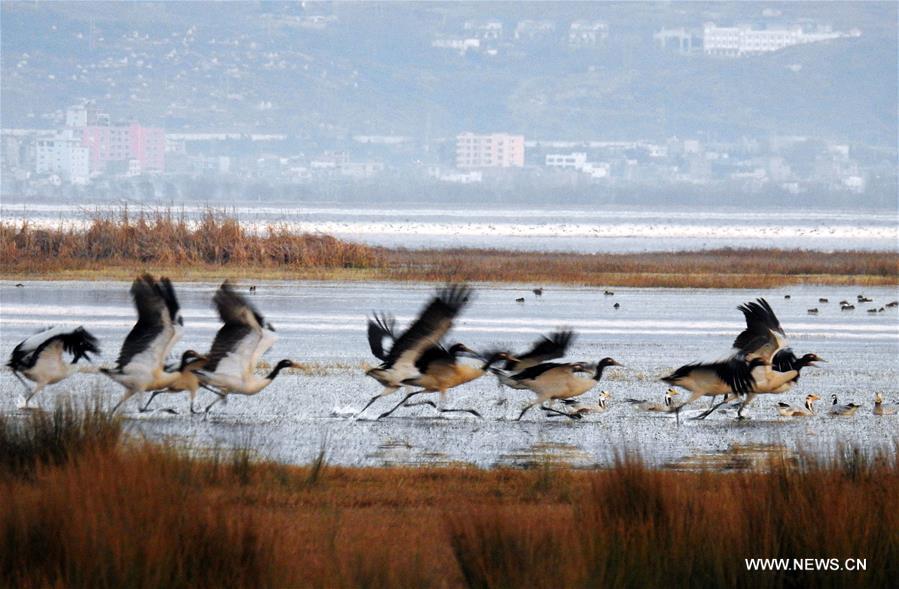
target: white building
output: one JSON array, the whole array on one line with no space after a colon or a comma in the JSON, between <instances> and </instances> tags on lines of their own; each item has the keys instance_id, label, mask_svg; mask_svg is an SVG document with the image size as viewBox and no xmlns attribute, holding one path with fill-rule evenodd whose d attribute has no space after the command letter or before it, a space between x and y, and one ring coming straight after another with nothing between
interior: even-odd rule
<instances>
[{"instance_id":1,"label":"white building","mask_svg":"<svg viewBox=\"0 0 899 589\"><path fill-rule=\"evenodd\" d=\"M514 34L515 41L536 41L544 39L553 34L555 30L555 22L546 20L522 20L517 23Z\"/></svg>"},{"instance_id":2,"label":"white building","mask_svg":"<svg viewBox=\"0 0 899 589\"><path fill-rule=\"evenodd\" d=\"M790 46L812 43L848 37L857 37L862 34L857 28L846 33L833 31L830 27L821 27L808 33L799 26L785 28L753 29L748 25L741 25L730 27L720 27L712 23L705 23L703 30L703 50L706 55L734 57L778 51Z\"/></svg>"},{"instance_id":3,"label":"white building","mask_svg":"<svg viewBox=\"0 0 899 589\"><path fill-rule=\"evenodd\" d=\"M602 21L595 21L579 20L571 23L568 35L568 45L573 48L590 47L594 47L603 41L608 38L608 25Z\"/></svg>"},{"instance_id":4,"label":"white building","mask_svg":"<svg viewBox=\"0 0 899 589\"><path fill-rule=\"evenodd\" d=\"M432 41L432 47L436 48L453 50L458 51L460 55L464 55L468 50L475 51L480 50L480 39L476 38L446 38L442 39L437 39Z\"/></svg>"},{"instance_id":5,"label":"white building","mask_svg":"<svg viewBox=\"0 0 899 589\"><path fill-rule=\"evenodd\" d=\"M35 170L37 174L57 174L73 183L87 183L90 178L90 156L88 147L82 145L81 138L76 138L69 129L51 137L40 138L36 141L35 160Z\"/></svg>"},{"instance_id":6,"label":"white building","mask_svg":"<svg viewBox=\"0 0 899 589\"><path fill-rule=\"evenodd\" d=\"M495 41L500 40L503 36L503 25L501 21L491 20L483 22L470 20L464 23L464 29L466 33L485 41Z\"/></svg>"},{"instance_id":7,"label":"white building","mask_svg":"<svg viewBox=\"0 0 899 589\"><path fill-rule=\"evenodd\" d=\"M564 169L569 168L580 170L587 164L587 154L583 152L575 152L568 154L547 154L545 158L545 164L547 167Z\"/></svg>"}]
</instances>

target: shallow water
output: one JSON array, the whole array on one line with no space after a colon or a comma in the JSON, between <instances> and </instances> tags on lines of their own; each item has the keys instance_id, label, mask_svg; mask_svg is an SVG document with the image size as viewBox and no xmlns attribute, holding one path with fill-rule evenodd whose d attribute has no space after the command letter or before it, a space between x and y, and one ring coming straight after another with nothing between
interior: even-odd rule
<instances>
[{"instance_id":1,"label":"shallow water","mask_svg":"<svg viewBox=\"0 0 899 589\"><path fill-rule=\"evenodd\" d=\"M181 415L158 411L139 415L135 399L124 408L129 429L153 439L170 439L200 447L251 445L263 456L290 463L309 463L324 446L331 463L350 465L458 463L525 466L550 460L578 466L607 465L622 448L639 449L650 463L685 468L703 465L726 469L748 463L771 452L831 451L837 443L852 443L867 448L890 442L899 434L899 418L872 416L873 393L879 390L899 402L899 314L895 308L871 315L865 310L899 298L895 288L868 288L863 293L875 300L850 312L840 312L837 301L856 298L857 287L794 287L772 290L703 290L616 288L614 296L604 296L602 288L549 287L539 299L525 286L477 286L477 297L458 322L454 336L475 349L504 344L521 351L538 335L561 326L572 326L580 333L569 357L591 361L610 355L628 367L608 370L599 386L585 396L592 401L601 389L613 394L609 412L579 421L546 417L534 408L522 422L511 421L531 397L528 392L503 390L489 377L468 384L447 395L446 407L478 409L484 420L463 413L438 418L430 407L401 409L388 419L371 421L399 400L397 395L376 402L361 420L350 418L380 387L362 372L372 362L365 335L365 317L372 310L390 310L404 326L432 293L432 287L386 283L312 283L259 281L253 299L281 336L266 358L270 364L285 356L309 365L305 374L286 374L256 397L233 396L227 404L218 404L207 420L187 415L187 396L161 395L153 404L158 408L175 407ZM743 320L735 306L758 296L766 296L773 305L797 353L813 351L830 361L819 368L806 369L797 388L780 398L758 398L746 412L752 419L737 423L730 415L716 414L701 422L639 412L623 400L632 398L660 400L666 387L656 379L668 370L692 360L725 355ZM125 282L29 282L17 289L12 282L0 282L0 352L8 354L17 342L45 325L84 325L100 339L104 353L98 363L110 365L135 318ZM215 284L176 284L185 320L185 336L175 349L206 350L219 324L210 304ZM778 399L798 404L811 391L828 400L831 393L864 406L852 418L781 419L773 408ZM100 376L84 374L41 392L35 400L46 409L59 397L101 395L111 406L122 394L118 386ZM16 411L23 388L8 371L0 373L0 411ZM201 404L212 401L211 393L200 393ZM821 309L816 317L805 313L810 306ZM821 296L830 298L830 304L817 303Z\"/></svg>"},{"instance_id":2,"label":"shallow water","mask_svg":"<svg viewBox=\"0 0 899 589\"><path fill-rule=\"evenodd\" d=\"M899 227L895 211L802 210L753 211L725 208L680 209L573 206L509 208L466 206L417 208L404 205L312 206L266 206L256 205L228 209L248 228L260 230L275 224L300 232L322 233L374 245L393 247L428 248L481 247L539 251L608 252L674 251L730 247L797 248L826 251L835 249L896 251L899 247ZM55 226L62 222L75 227L83 226L95 211L108 209L110 205L6 204L0 207L0 216L6 221L28 220L32 226ZM176 209L190 219L197 219L206 208L193 206Z\"/></svg>"}]
</instances>

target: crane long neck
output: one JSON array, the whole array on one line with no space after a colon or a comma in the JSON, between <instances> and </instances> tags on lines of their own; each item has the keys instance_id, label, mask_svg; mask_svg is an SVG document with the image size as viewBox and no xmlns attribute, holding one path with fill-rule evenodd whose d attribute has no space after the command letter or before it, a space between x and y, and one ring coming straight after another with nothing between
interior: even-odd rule
<instances>
[{"instance_id":1,"label":"crane long neck","mask_svg":"<svg viewBox=\"0 0 899 589\"><path fill-rule=\"evenodd\" d=\"M281 370L286 367L278 363L274 368L265 378L270 381L274 380L279 374Z\"/></svg>"}]
</instances>

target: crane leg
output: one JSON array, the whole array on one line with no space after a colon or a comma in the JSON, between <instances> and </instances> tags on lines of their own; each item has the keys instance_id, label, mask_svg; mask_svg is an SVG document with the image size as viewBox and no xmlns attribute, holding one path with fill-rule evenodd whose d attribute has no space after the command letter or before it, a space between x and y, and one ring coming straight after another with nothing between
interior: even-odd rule
<instances>
[{"instance_id":1,"label":"crane leg","mask_svg":"<svg viewBox=\"0 0 899 589\"><path fill-rule=\"evenodd\" d=\"M547 417L552 417L556 415L563 416L567 417L573 420L578 420L582 418L582 416L578 414L574 413L570 413L562 411L557 410L549 407L541 406L541 409L549 414Z\"/></svg>"},{"instance_id":2,"label":"crane leg","mask_svg":"<svg viewBox=\"0 0 899 589\"><path fill-rule=\"evenodd\" d=\"M474 409L467 409L463 408L455 409L450 409L442 408L438 410L442 413L455 412L464 412L469 413L479 418L482 418L482 415Z\"/></svg>"},{"instance_id":3,"label":"crane leg","mask_svg":"<svg viewBox=\"0 0 899 589\"><path fill-rule=\"evenodd\" d=\"M25 380L21 377L18 371L12 370L14 376L22 383L23 387L25 387L27 395L32 396L32 389L28 385ZM26 403L27 405L27 400Z\"/></svg>"},{"instance_id":4,"label":"crane leg","mask_svg":"<svg viewBox=\"0 0 899 589\"><path fill-rule=\"evenodd\" d=\"M127 391L123 396L121 400L116 404L110 412L110 415L113 415L119 408L123 404L135 393L131 391Z\"/></svg>"},{"instance_id":5,"label":"crane leg","mask_svg":"<svg viewBox=\"0 0 899 589\"><path fill-rule=\"evenodd\" d=\"M407 400L416 395L426 392L423 388L422 390L414 391L406 395L400 402L387 412L383 413L378 416L378 420L391 414L397 409L405 404Z\"/></svg>"},{"instance_id":6,"label":"crane leg","mask_svg":"<svg viewBox=\"0 0 899 589\"><path fill-rule=\"evenodd\" d=\"M204 412L207 417L210 410L214 405L223 400L226 398L226 395L217 392L218 398L213 401L212 403L207 406Z\"/></svg>"},{"instance_id":7,"label":"crane leg","mask_svg":"<svg viewBox=\"0 0 899 589\"><path fill-rule=\"evenodd\" d=\"M156 396L162 392L163 391L155 391L153 392L152 392L150 397L147 403L143 407L139 409L139 412L143 413L148 411L148 408L152 401L155 397Z\"/></svg>"},{"instance_id":8,"label":"crane leg","mask_svg":"<svg viewBox=\"0 0 899 589\"><path fill-rule=\"evenodd\" d=\"M25 403L26 408L30 400L39 392L46 386L45 383L38 383L30 393L26 396Z\"/></svg>"},{"instance_id":9,"label":"crane leg","mask_svg":"<svg viewBox=\"0 0 899 589\"><path fill-rule=\"evenodd\" d=\"M712 406L704 412L699 415L690 419L694 420L701 420L706 418L712 413L720 407L726 403L726 395L725 400L716 404Z\"/></svg>"},{"instance_id":10,"label":"crane leg","mask_svg":"<svg viewBox=\"0 0 899 589\"><path fill-rule=\"evenodd\" d=\"M517 418L516 421L520 421L527 411L531 409L531 408L539 403L539 401L534 401L536 402L531 403L524 408Z\"/></svg>"},{"instance_id":11,"label":"crane leg","mask_svg":"<svg viewBox=\"0 0 899 589\"><path fill-rule=\"evenodd\" d=\"M354 417L358 417L367 409L377 400L382 397L390 394L394 392L400 388L398 387L385 387L382 392L372 397L364 407L360 411L356 413Z\"/></svg>"},{"instance_id":12,"label":"crane leg","mask_svg":"<svg viewBox=\"0 0 899 589\"><path fill-rule=\"evenodd\" d=\"M755 398L755 394L749 393L745 400L738 409L737 416L737 420L749 419L742 415L744 408Z\"/></svg>"}]
</instances>

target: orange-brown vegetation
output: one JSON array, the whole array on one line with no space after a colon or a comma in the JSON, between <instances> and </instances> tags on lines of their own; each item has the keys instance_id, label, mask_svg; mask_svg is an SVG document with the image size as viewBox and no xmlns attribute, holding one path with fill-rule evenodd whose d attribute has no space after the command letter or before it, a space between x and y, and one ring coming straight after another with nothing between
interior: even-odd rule
<instances>
[{"instance_id":1,"label":"orange-brown vegetation","mask_svg":"<svg viewBox=\"0 0 899 589\"><path fill-rule=\"evenodd\" d=\"M165 274L177 280L213 280L225 277L287 279L516 282L531 284L571 284L601 286L763 288L792 284L843 284L864 285L899 284L899 253L848 251L827 252L769 249L722 249L705 251L608 254L547 253L477 249L413 250L376 248L320 235L294 234L285 226L274 225L255 232L244 227L236 217L209 209L196 224L170 210L132 214L126 209L95 214L84 229L64 224L52 229L36 228L27 223L0 222L0 273L8 278L75 279L128 279L142 270Z\"/></svg>"},{"instance_id":2,"label":"orange-brown vegetation","mask_svg":"<svg viewBox=\"0 0 899 589\"><path fill-rule=\"evenodd\" d=\"M885 587L891 584L899 551L899 466L894 448L865 456L849 451L835 453L831 459L771 462L766 470L739 472L675 472L648 468L636 458L624 458L608 470L580 471L547 466L529 470L454 468L337 468L318 461L306 469L253 460L248 451L193 453L121 438L121 422L89 410L88 417L69 407L46 416L0 416L0 457L11 451L16 460L0 459L0 585L14 587L376 587ZM748 572L743 559L755 557L866 558L866 572ZM61 435L69 453L44 452L42 448Z\"/></svg>"},{"instance_id":3,"label":"orange-brown vegetation","mask_svg":"<svg viewBox=\"0 0 899 589\"><path fill-rule=\"evenodd\" d=\"M0 226L0 261L7 271L23 271L46 272L58 269L76 267L100 269L105 265L133 265L137 267L170 266L228 266L236 269L249 268L365 268L378 266L380 260L372 248L320 235L297 235L280 226L270 226L257 234L246 229L236 217L210 210L206 211L196 224L189 223L185 216L169 210L131 214L126 208L106 214L95 213L85 229L63 225L50 229L33 228L27 221L17 225L3 222Z\"/></svg>"}]
</instances>

